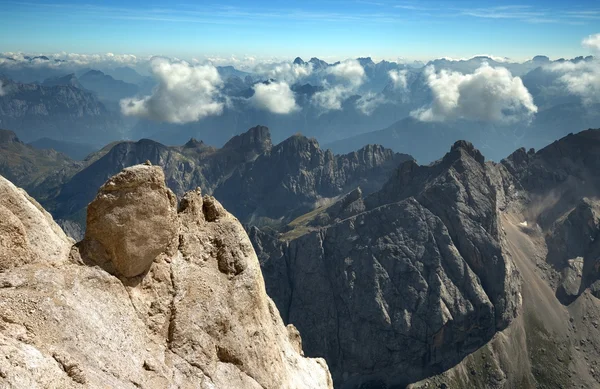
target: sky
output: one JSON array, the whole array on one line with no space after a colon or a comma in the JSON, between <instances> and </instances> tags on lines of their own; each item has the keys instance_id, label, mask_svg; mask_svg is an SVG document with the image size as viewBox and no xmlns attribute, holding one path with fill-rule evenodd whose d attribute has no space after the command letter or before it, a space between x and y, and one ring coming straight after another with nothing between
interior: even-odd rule
<instances>
[{"instance_id":1,"label":"sky","mask_svg":"<svg viewBox=\"0 0 600 389\"><path fill-rule=\"evenodd\" d=\"M0 52L51 53L60 52L90 54L107 52L142 56L161 55L189 59L244 57L288 59L298 56L308 59L315 56L329 61L369 55L375 59L399 60L428 60L441 57L466 58L481 54L507 57L514 60L526 60L540 53L555 59L590 54L580 47L582 38L600 32L600 3L596 0L576 1L532 0L515 2L455 0L445 1L331 0L253 1L225 0L216 2L184 0L122 0L88 1L84 0L22 1L0 1Z\"/></svg>"}]
</instances>

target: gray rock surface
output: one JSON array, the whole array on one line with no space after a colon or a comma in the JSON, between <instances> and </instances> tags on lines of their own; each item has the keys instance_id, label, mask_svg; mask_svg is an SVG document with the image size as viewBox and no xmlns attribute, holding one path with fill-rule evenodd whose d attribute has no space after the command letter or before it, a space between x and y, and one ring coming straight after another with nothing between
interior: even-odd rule
<instances>
[{"instance_id":1,"label":"gray rock surface","mask_svg":"<svg viewBox=\"0 0 600 389\"><path fill-rule=\"evenodd\" d=\"M130 268L146 268L140 276L117 278L93 263L87 250L79 250L39 206L6 180L0 177L0 209L6 217L9 204L12 213L0 225L0 243L10 242L9 247L3 247L0 278L0 387L7 388L221 388L226 389L333 388L325 360L302 357L300 335L293 327L284 325L275 306L266 294L258 260L241 224L215 200L197 190L185 195L176 214L159 168L152 166L135 166L114 177L100 191L98 201L114 205L107 215L115 215L124 210L140 219L158 207L168 211L164 220L127 220L120 234L138 236L145 231L151 247L163 245L161 256L139 246L141 255L128 246L120 254L129 255ZM110 231L115 220L110 217L93 219L97 225L80 246L85 247L93 239L109 244L102 237L102 231ZM155 235L165 234L161 228L175 229L176 245L170 251L168 239L155 239ZM141 245L139 239L123 239Z\"/></svg>"},{"instance_id":2,"label":"gray rock surface","mask_svg":"<svg viewBox=\"0 0 600 389\"><path fill-rule=\"evenodd\" d=\"M292 239L276 242L277 238L254 229L250 234L261 259L269 293L274 299L286 321L294 324L304 335L304 344L307 355L324 355L331 367L337 387L399 387L449 368L490 340L496 332L505 329L517 315L521 305L520 278L512 260L503 251L497 199L498 190L481 154L466 142L458 142L443 159L430 166L419 166L412 162L405 162L382 189L363 199L360 192L354 192L312 217L317 226L328 220L331 224L306 232L288 232L282 237Z\"/></svg>"}]
</instances>

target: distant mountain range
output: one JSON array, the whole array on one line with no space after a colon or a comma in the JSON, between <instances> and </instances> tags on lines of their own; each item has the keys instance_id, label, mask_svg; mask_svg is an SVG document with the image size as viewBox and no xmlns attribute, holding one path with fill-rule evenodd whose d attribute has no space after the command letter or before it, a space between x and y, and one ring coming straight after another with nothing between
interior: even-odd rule
<instances>
[{"instance_id":1,"label":"distant mountain range","mask_svg":"<svg viewBox=\"0 0 600 389\"><path fill-rule=\"evenodd\" d=\"M101 144L117 139L122 139L126 134L123 122L119 114L109 111L94 93L81 88L78 82L71 76L67 76L49 81L50 85L28 84L12 81L5 78L1 80L4 93L0 97L0 126L13 129L27 143L44 137L84 143Z\"/></svg>"},{"instance_id":2,"label":"distant mountain range","mask_svg":"<svg viewBox=\"0 0 600 389\"><path fill-rule=\"evenodd\" d=\"M376 62L368 57L356 59L364 71L364 80L343 98L340 109L324 110L314 104L313 97L332 81L331 69L340 63L332 64L315 57L305 62L300 56L288 65L311 66L313 71L305 77L293 80L290 85L298 109L287 114L274 114L251 103L256 85L269 83L268 74L239 70L232 66L218 66L217 70L223 81L222 90L224 105L222 113L184 124L159 122L121 115L119 102L122 98L149 95L157 84L154 79L126 66L101 70L86 68L74 69L65 63L50 70L39 64L54 61L39 56L22 62L0 64L0 74L4 74L4 90L29 91L0 97L0 124L15 131L19 137L28 142L43 138L100 146L114 140L148 138L167 145L181 145L191 138L201 139L207 144L220 148L232 137L259 123L270 127L274 142L281 142L297 132L316 139L337 152L344 153L375 142L403 153L409 153L422 163L434 160L459 137L472 142L490 158L498 160L520 146L537 148L576 129L581 130L600 126L599 106L583 102L581 97L569 92L560 79L561 73L548 70L555 65L596 61L592 56L553 60L540 55L522 63L512 62L506 59L484 56L458 60L444 58L431 61L420 66L384 61ZM521 78L539 111L531 121L505 123L455 119L438 122L424 122L411 117L411 112L431 105L434 97L428 82L427 70L429 66L470 75L484 63L505 68ZM399 85L390 78L390 71L402 78ZM57 69L73 69L72 73L60 74ZM418 139L428 139L425 144Z\"/></svg>"},{"instance_id":3,"label":"distant mountain range","mask_svg":"<svg viewBox=\"0 0 600 389\"><path fill-rule=\"evenodd\" d=\"M568 128L587 129L597 127L600 123L600 105L586 106L572 102L558 105L538 112L531 123L493 125L488 123L461 121L440 123L432 122L423 122L411 117L403 119L382 130L370 132L326 144L324 145L337 153L342 153L368 143L382 144L398 152L410 153L421 163L429 163L435 160L459 138L468 140L474 144L490 159L499 161L517 147L539 148L564 135Z\"/></svg>"}]
</instances>

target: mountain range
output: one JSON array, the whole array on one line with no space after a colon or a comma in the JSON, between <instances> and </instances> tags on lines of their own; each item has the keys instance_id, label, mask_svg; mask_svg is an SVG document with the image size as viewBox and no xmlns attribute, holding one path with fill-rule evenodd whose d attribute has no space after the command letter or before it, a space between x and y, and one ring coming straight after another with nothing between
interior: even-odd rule
<instances>
[{"instance_id":1,"label":"mountain range","mask_svg":"<svg viewBox=\"0 0 600 389\"><path fill-rule=\"evenodd\" d=\"M115 139L122 139L125 130L120 115L108 110L104 104L100 102L96 95L84 89L71 77L67 76L62 78L61 84L51 82L49 86L16 82L6 79L1 79L3 94L0 94L0 126L13 129L18 133L20 138L27 142L34 141L43 138L59 139L83 143L106 143Z\"/></svg>"},{"instance_id":2,"label":"mountain range","mask_svg":"<svg viewBox=\"0 0 600 389\"><path fill-rule=\"evenodd\" d=\"M276 145L272 145L269 129L263 126L257 126L232 139L219 149L192 139L182 146L166 146L154 141L145 139L137 142L114 142L80 161L73 161L65 155L53 151L37 150L20 142L14 133L6 131L2 147L44 164L47 154L55 155L58 160L40 170L28 166L31 176L18 164L5 163L0 169L0 173L29 191L62 223L85 225L85 208L95 195L98 186L125 167L148 161L164 168L167 185L178 195L197 187L213 195L233 211L242 222L277 227L313 209L319 204L327 203L361 185L367 193L378 189L387 179L392 170L401 162L413 158L408 155L395 153L380 146L368 145L356 151L342 155L334 155L330 150L322 150L316 140L299 135L295 135ZM6 154L7 161L16 160L14 156ZM60 181L53 176L60 171Z\"/></svg>"},{"instance_id":3,"label":"mountain range","mask_svg":"<svg viewBox=\"0 0 600 389\"><path fill-rule=\"evenodd\" d=\"M297 57L293 62L262 66L252 70L239 70L232 66L215 66L222 83L220 87L223 108L219 115L206 116L195 121L172 123L122 115L119 101L124 98L151 96L160 81L147 75L147 69L136 70L131 67L78 68L68 62L53 65L51 76L46 69L53 60L4 61L0 66L6 85L4 90L40 89L40 97L18 94L12 98L5 94L0 101L19 100L27 103L0 112L1 127L13 129L26 142L44 138L71 142L91 144L96 147L113 140L147 138L171 146L185 143L189 138L202 139L208 145L222 147L230 138L243 132L258 122L271 128L274 142L281 142L298 131L316 139L341 154L361 147L369 138L398 152L410 154L420 162L427 163L434 160L458 138L472 142L490 158L498 161L517 147L538 148L567 133L600 126L597 102L586 100L566 86L560 66L593 66L597 60L591 56L553 60L540 55L520 64L500 58L480 56L474 58L457 60L444 58L431 61L419 67L388 61L376 62L367 57L355 60L365 74L357 78L349 78L345 85L335 74L345 62L328 63L315 57L307 61ZM414 113L433 105L436 93L431 88L429 70L460 73L463 77L472 76L485 64L494 69L505 69L521 79L538 111L531 116L517 121L490 121L486 118L452 117L437 121L422 120ZM277 77L291 77L288 81L297 108L285 114L274 113L254 103L256 86L277 82ZM339 108L323 110L314 100L315 94L333 91L342 93ZM78 131L68 131L70 126L62 111L52 107L67 104L71 111L82 112ZM51 86L70 91L68 103L59 93L44 89ZM422 149L412 138L427 138L430 148ZM40 99L40 106L33 106Z\"/></svg>"},{"instance_id":4,"label":"mountain range","mask_svg":"<svg viewBox=\"0 0 600 389\"><path fill-rule=\"evenodd\" d=\"M382 189L365 196L359 189L330 205L322 207L290 223L287 231L274 233L253 227L249 233L261 262L267 286L286 322L294 323L303 334L306 354L326 356L336 388L510 388L597 387L600 383L597 371L600 307L600 272L597 247L600 234L598 158L600 130L590 130L558 140L537 152L520 149L499 163L488 162L472 144L464 141L455 142L446 156L429 165L421 166L412 160L402 163Z\"/></svg>"},{"instance_id":5,"label":"mountain range","mask_svg":"<svg viewBox=\"0 0 600 389\"><path fill-rule=\"evenodd\" d=\"M594 387L600 384L597 362L600 356L600 269L598 259L600 237L600 156L600 130L589 130L564 137L537 151L520 148L499 162L488 161L472 143L458 140L432 164L420 165L410 157L373 144L345 156L322 150L316 141L297 134L274 146L266 127L256 126L216 149L192 138L184 146L165 146L151 140L113 143L77 162L58 152L37 149L23 143L11 131L2 131L2 175L23 186L58 218L64 228L81 241L75 250L110 273L128 272L115 257L103 258L105 252L134 257L137 251L99 251L95 239L103 245L119 244L109 228L102 220L112 220L111 207L130 206L131 227L122 227L137 234L132 243L153 233L141 219L166 212L152 192L173 189L171 204L178 196L180 211L212 220L228 217L209 195L197 204L199 192L212 193L244 224L253 248L216 250L220 270L234 279L244 267L239 259L243 252L256 252L267 290L285 324L292 325L302 334L302 348L308 357L325 357L335 388L515 388ZM182 255L189 255L188 245L213 240L193 231L194 237L183 235ZM180 215L183 231L204 225ZM167 233L172 228L166 213L158 230ZM145 189L146 171L151 172L150 185ZM94 190L107 180L97 195Z\"/></svg>"}]
</instances>

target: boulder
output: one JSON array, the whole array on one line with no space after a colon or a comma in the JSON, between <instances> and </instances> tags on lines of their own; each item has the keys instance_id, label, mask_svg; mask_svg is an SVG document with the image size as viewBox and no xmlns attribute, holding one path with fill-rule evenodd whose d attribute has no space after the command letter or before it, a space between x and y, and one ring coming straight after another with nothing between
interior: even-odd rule
<instances>
[{"instance_id":1,"label":"boulder","mask_svg":"<svg viewBox=\"0 0 600 389\"><path fill-rule=\"evenodd\" d=\"M137 165L125 169L107 181L100 189L97 196L90 204L87 211L87 226L83 246L83 251L85 258L102 266L112 273L125 277L132 277L145 273L159 254L168 252L172 249L177 236L176 196L166 187L164 173L159 166Z\"/></svg>"}]
</instances>

